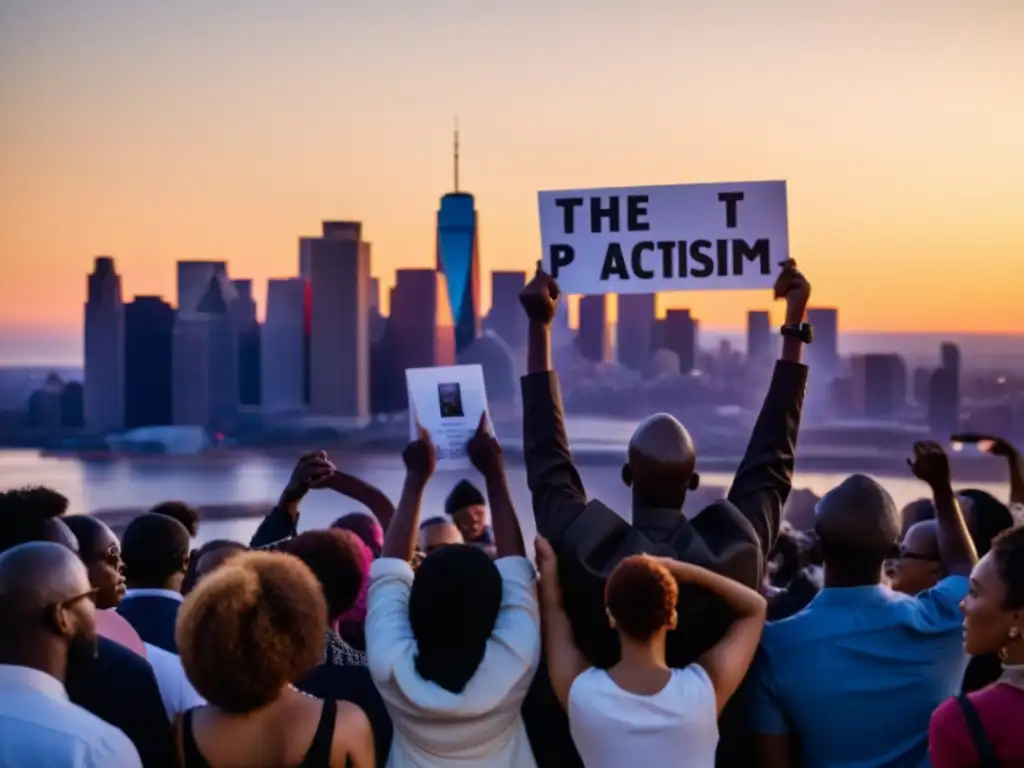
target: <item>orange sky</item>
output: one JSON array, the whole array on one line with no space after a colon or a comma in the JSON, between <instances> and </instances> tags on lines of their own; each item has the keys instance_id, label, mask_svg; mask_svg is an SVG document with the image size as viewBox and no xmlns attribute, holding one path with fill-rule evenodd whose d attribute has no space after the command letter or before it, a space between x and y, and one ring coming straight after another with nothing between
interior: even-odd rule
<instances>
[{"instance_id":1,"label":"orange sky","mask_svg":"<svg viewBox=\"0 0 1024 768\"><path fill-rule=\"evenodd\" d=\"M86 273L95 254L115 255L126 292L173 295L176 258L226 258L232 277L255 277L261 303L265 278L295 273L298 236L317 233L321 218L360 218L373 248L373 272L390 284L396 267L433 265L436 201L451 185L450 130L456 112L462 125L463 187L477 194L483 269L528 269L538 256L537 189L781 178L789 181L791 250L814 284L814 303L840 305L844 330L1024 331L1024 4L1018 0L939 0L795 2L637 0L610 10L585 0L386 2L229 0L0 2L0 328L73 326L81 322ZM690 306L707 327L739 327L747 309L768 306L764 295L699 293L662 296L661 305Z\"/></svg>"}]
</instances>

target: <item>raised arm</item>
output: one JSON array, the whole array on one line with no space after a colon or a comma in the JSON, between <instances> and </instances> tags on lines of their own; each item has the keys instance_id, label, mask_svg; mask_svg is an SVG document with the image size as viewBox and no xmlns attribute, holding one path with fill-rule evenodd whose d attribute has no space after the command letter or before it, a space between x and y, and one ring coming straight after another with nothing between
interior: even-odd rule
<instances>
[{"instance_id":1,"label":"raised arm","mask_svg":"<svg viewBox=\"0 0 1024 768\"><path fill-rule=\"evenodd\" d=\"M737 617L721 640L699 657L697 662L707 673L715 689L718 712L722 710L741 684L754 658L766 620L767 602L758 592L735 581L695 565L666 558L658 558L679 582L695 585L716 593L730 605Z\"/></svg>"},{"instance_id":2,"label":"raised arm","mask_svg":"<svg viewBox=\"0 0 1024 768\"><path fill-rule=\"evenodd\" d=\"M485 414L482 414L475 436L467 443L467 453L474 466L484 476L492 521L496 554L498 558L512 556L525 556L526 552L521 530L507 482L501 446L491 431Z\"/></svg>"},{"instance_id":3,"label":"raised arm","mask_svg":"<svg viewBox=\"0 0 1024 768\"><path fill-rule=\"evenodd\" d=\"M421 506L425 488L436 467L436 449L428 432L419 426L418 438L407 446L403 453L403 458L406 468L406 475L397 509L385 534L382 554L382 558L395 558L411 562L415 553Z\"/></svg>"},{"instance_id":4,"label":"raised arm","mask_svg":"<svg viewBox=\"0 0 1024 768\"><path fill-rule=\"evenodd\" d=\"M556 697L563 709L567 709L569 692L575 679L590 666L575 643L571 624L564 610L555 553L550 544L542 537L538 536L536 543L536 555L540 581L539 588L543 642L549 679Z\"/></svg>"},{"instance_id":5,"label":"raised arm","mask_svg":"<svg viewBox=\"0 0 1024 768\"><path fill-rule=\"evenodd\" d=\"M250 542L251 548L268 548L296 535L299 516L299 504L312 487L330 477L336 470L324 451L312 451L302 455L296 465L285 488L282 492L277 505L271 511L260 523Z\"/></svg>"},{"instance_id":6,"label":"raised arm","mask_svg":"<svg viewBox=\"0 0 1024 768\"><path fill-rule=\"evenodd\" d=\"M563 533L582 513L588 501L580 476L574 466L565 428L559 382L551 364L550 325L555 315L559 289L553 278L542 271L538 262L537 273L520 294L520 300L529 319L528 342L528 374L522 378L523 442L528 485L531 491L537 531L557 546Z\"/></svg>"},{"instance_id":7,"label":"raised arm","mask_svg":"<svg viewBox=\"0 0 1024 768\"><path fill-rule=\"evenodd\" d=\"M1009 441L993 435L973 433L966 433L951 436L951 441L965 443L969 442L984 446L991 455L1004 458L1008 462L1010 487L1009 504L1012 508L1015 505L1024 506L1024 455Z\"/></svg>"},{"instance_id":8,"label":"raised arm","mask_svg":"<svg viewBox=\"0 0 1024 768\"><path fill-rule=\"evenodd\" d=\"M787 334L783 341L782 354L776 365L768 392L754 427L745 453L736 473L728 498L751 524L759 539L763 557L767 558L779 531L783 506L791 490L797 441L807 380L807 368L801 363L803 340ZM775 299L784 298L786 303L785 328L796 328L804 322L811 286L796 268L795 260L786 262L774 289Z\"/></svg>"},{"instance_id":9,"label":"raised arm","mask_svg":"<svg viewBox=\"0 0 1024 768\"><path fill-rule=\"evenodd\" d=\"M914 475L926 483L931 489L936 510L937 536L940 557L950 575L968 576L978 560L977 554L952 485L948 456L939 444L931 441L918 441L913 446L913 458L906 460Z\"/></svg>"},{"instance_id":10,"label":"raised arm","mask_svg":"<svg viewBox=\"0 0 1024 768\"><path fill-rule=\"evenodd\" d=\"M395 507L391 500L379 489L357 477L336 469L332 474L313 486L319 488L327 488L350 498L366 507L374 516L386 532L395 513Z\"/></svg>"}]
</instances>

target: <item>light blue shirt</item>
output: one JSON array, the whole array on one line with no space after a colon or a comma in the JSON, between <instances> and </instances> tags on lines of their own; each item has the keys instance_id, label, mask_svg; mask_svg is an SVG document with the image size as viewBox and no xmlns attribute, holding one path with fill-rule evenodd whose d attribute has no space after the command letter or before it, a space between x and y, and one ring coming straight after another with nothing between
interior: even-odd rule
<instances>
[{"instance_id":1,"label":"light blue shirt","mask_svg":"<svg viewBox=\"0 0 1024 768\"><path fill-rule=\"evenodd\" d=\"M141 761L136 748L124 733L70 701L62 683L46 673L27 667L0 665L0 768L141 768Z\"/></svg>"},{"instance_id":2,"label":"light blue shirt","mask_svg":"<svg viewBox=\"0 0 1024 768\"><path fill-rule=\"evenodd\" d=\"M930 715L941 702L958 692L967 661L962 645L962 617L957 606L968 591L968 578L951 575L933 588L911 598L882 586L823 589L802 613L766 626L752 674L751 727L756 734L792 734L799 742L805 768L928 768L928 732Z\"/></svg>"}]
</instances>

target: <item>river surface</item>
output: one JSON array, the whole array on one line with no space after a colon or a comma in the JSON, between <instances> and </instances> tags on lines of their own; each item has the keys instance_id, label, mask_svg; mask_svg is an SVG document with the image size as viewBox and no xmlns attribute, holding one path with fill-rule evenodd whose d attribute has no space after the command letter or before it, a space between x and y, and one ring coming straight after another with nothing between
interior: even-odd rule
<instances>
[{"instance_id":1,"label":"river surface","mask_svg":"<svg viewBox=\"0 0 1024 768\"><path fill-rule=\"evenodd\" d=\"M178 499L192 504L273 503L287 482L293 462L282 458L243 454L212 459L154 457L93 461L71 458L45 457L34 451L0 451L0 489L38 484L51 486L69 498L73 514L113 508L148 507L163 500ZM336 454L331 457L340 468L378 486L396 502L404 475L400 457ZM604 464L579 467L588 494L619 510L629 510L629 495L615 468ZM315 491L303 502L300 528L323 527L339 515L360 509L355 503L330 491ZM211 520L202 523L199 539L226 538L247 541L259 522L258 518ZM512 462L508 468L509 481L526 537L532 540L534 530L524 468ZM462 475L482 484L472 474L438 473L428 487L423 512L425 518L442 513L445 495ZM925 494L925 488L910 476L896 474L880 478L900 506ZM821 495L845 478L843 473L798 473L793 488L805 488ZM721 473L701 473L703 488L727 488L732 475ZM1005 483L971 483L1003 499L1009 491ZM695 496L693 514L709 499Z\"/></svg>"}]
</instances>

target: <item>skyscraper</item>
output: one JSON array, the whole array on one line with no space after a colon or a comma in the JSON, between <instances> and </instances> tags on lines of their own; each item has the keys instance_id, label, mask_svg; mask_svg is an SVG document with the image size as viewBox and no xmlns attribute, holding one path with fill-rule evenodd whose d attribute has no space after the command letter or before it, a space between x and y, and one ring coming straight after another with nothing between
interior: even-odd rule
<instances>
[{"instance_id":1,"label":"skyscraper","mask_svg":"<svg viewBox=\"0 0 1024 768\"><path fill-rule=\"evenodd\" d=\"M370 332L371 344L377 343L382 339L385 329L386 322L381 312L380 297L381 286L379 277L370 277L370 284L369 298L370 306Z\"/></svg>"},{"instance_id":2,"label":"skyscraper","mask_svg":"<svg viewBox=\"0 0 1024 768\"><path fill-rule=\"evenodd\" d=\"M852 389L852 404L854 408L854 415L870 419L890 420L899 417L906 406L908 377L906 365L902 358L894 354L868 354L851 358Z\"/></svg>"},{"instance_id":3,"label":"skyscraper","mask_svg":"<svg viewBox=\"0 0 1024 768\"><path fill-rule=\"evenodd\" d=\"M172 386L173 334L175 318L175 310L159 296L136 296L134 300L125 306L125 424L128 429L150 426L165 426L173 423L172 398Z\"/></svg>"},{"instance_id":4,"label":"skyscraper","mask_svg":"<svg viewBox=\"0 0 1024 768\"><path fill-rule=\"evenodd\" d=\"M453 365L455 361L454 323L446 297L446 281L443 274L427 269L401 269L396 272L392 311L389 320L389 354L404 369L408 368Z\"/></svg>"},{"instance_id":5,"label":"skyscraper","mask_svg":"<svg viewBox=\"0 0 1024 768\"><path fill-rule=\"evenodd\" d=\"M260 325L257 318L256 303L253 296L251 279L234 279L232 283L237 294L230 307L238 332L239 356L239 401L242 406L259 406L261 401L261 356Z\"/></svg>"},{"instance_id":6,"label":"skyscraper","mask_svg":"<svg viewBox=\"0 0 1024 768\"><path fill-rule=\"evenodd\" d=\"M173 367L172 396L173 418L175 424L201 426L213 432L223 432L231 429L237 420L239 404L239 347L238 330L230 308L237 295L222 263L208 263L208 276L205 291L197 292L191 290L191 282L202 270L196 265L186 270L189 277L189 292L179 295L190 303L179 306L175 322L172 345ZM179 279L182 273L179 262Z\"/></svg>"},{"instance_id":7,"label":"skyscraper","mask_svg":"<svg viewBox=\"0 0 1024 768\"><path fill-rule=\"evenodd\" d=\"M85 371L84 395L85 421L88 429L102 433L119 430L124 422L124 309L122 298L120 277L116 272L113 257L96 257L92 275L88 275L84 333Z\"/></svg>"},{"instance_id":8,"label":"skyscraper","mask_svg":"<svg viewBox=\"0 0 1024 768\"><path fill-rule=\"evenodd\" d=\"M526 317L519 301L519 294L526 283L526 273L514 271L492 271L492 306L487 318L487 327L496 333L513 349L519 349L525 345Z\"/></svg>"},{"instance_id":9,"label":"skyscraper","mask_svg":"<svg viewBox=\"0 0 1024 768\"><path fill-rule=\"evenodd\" d=\"M227 275L227 266L225 261L201 261L185 260L177 262L177 307L180 312L188 313L194 311L202 297L206 294L211 277L215 274Z\"/></svg>"},{"instance_id":10,"label":"skyscraper","mask_svg":"<svg viewBox=\"0 0 1024 768\"><path fill-rule=\"evenodd\" d=\"M313 413L341 418L355 425L365 424L370 414L370 343L369 330L370 308L370 244L362 240L360 222L324 222L324 237L309 241L310 300L310 335L309 368L310 408Z\"/></svg>"},{"instance_id":11,"label":"skyscraper","mask_svg":"<svg viewBox=\"0 0 1024 768\"><path fill-rule=\"evenodd\" d=\"M954 344L946 342L940 346L941 366L932 375L929 390L929 398L928 417L930 429L935 436L946 438L960 429L960 377L961 357L959 348Z\"/></svg>"},{"instance_id":12,"label":"skyscraper","mask_svg":"<svg viewBox=\"0 0 1024 768\"><path fill-rule=\"evenodd\" d=\"M624 294L618 296L618 318L616 347L619 364L634 370L645 370L650 360L652 352L651 346L652 335L655 318L655 294Z\"/></svg>"},{"instance_id":13,"label":"skyscraper","mask_svg":"<svg viewBox=\"0 0 1024 768\"><path fill-rule=\"evenodd\" d=\"M749 311L747 327L747 360L751 362L769 360L771 353L771 338L770 315L767 311Z\"/></svg>"},{"instance_id":14,"label":"skyscraper","mask_svg":"<svg viewBox=\"0 0 1024 768\"><path fill-rule=\"evenodd\" d=\"M602 295L581 296L579 307L577 348L582 358L595 362L605 362L611 359L611 342L608 325L607 311L608 295Z\"/></svg>"},{"instance_id":15,"label":"skyscraper","mask_svg":"<svg viewBox=\"0 0 1024 768\"><path fill-rule=\"evenodd\" d=\"M838 310L834 308L810 308L807 312L807 320L814 328L814 341L807 349L805 353L810 371L820 372L822 378L818 381L827 381L839 374L838 331Z\"/></svg>"},{"instance_id":16,"label":"skyscraper","mask_svg":"<svg viewBox=\"0 0 1024 768\"><path fill-rule=\"evenodd\" d=\"M306 405L306 313L307 281L301 278L268 280L266 314L261 334L261 406L264 413L293 413L303 411Z\"/></svg>"},{"instance_id":17,"label":"skyscraper","mask_svg":"<svg viewBox=\"0 0 1024 768\"><path fill-rule=\"evenodd\" d=\"M663 337L662 346L676 353L680 363L680 372L685 375L690 373L696 366L697 335L698 327L697 321L691 317L690 309L668 309L666 313L663 329Z\"/></svg>"},{"instance_id":18,"label":"skyscraper","mask_svg":"<svg viewBox=\"0 0 1024 768\"><path fill-rule=\"evenodd\" d=\"M456 129L454 145L454 191L445 195L441 199L437 217L437 270L445 274L451 311L455 325L455 340L457 353L472 344L479 334L479 278L478 219L473 195L459 191L459 138Z\"/></svg>"}]
</instances>

